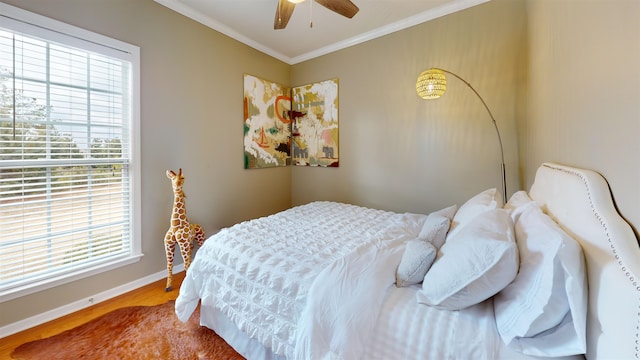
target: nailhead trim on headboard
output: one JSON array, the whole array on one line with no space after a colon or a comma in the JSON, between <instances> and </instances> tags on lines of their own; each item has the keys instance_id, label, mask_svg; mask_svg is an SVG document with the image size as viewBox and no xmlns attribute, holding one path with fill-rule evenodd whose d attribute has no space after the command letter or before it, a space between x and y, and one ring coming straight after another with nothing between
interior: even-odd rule
<instances>
[{"instance_id":1,"label":"nailhead trim on headboard","mask_svg":"<svg viewBox=\"0 0 640 360\"><path fill-rule=\"evenodd\" d=\"M638 310L636 322L635 345L635 358L640 360L640 286L637 281L627 269L624 263L618 254L617 250L612 242L608 227L606 223L596 209L591 196L592 192L591 187L588 181L582 174L562 168L557 168L545 163L543 166L550 168L554 170L559 170L569 174L577 176L584 184L586 188L590 206L594 215L602 226L607 237L612 253L617 261L620 268L625 275L631 282L638 292Z\"/></svg>"}]
</instances>

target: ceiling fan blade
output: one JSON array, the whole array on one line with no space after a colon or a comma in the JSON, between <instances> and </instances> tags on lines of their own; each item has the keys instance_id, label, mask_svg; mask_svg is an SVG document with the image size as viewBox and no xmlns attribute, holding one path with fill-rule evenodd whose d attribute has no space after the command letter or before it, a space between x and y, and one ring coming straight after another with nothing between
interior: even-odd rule
<instances>
[{"instance_id":1,"label":"ceiling fan blade","mask_svg":"<svg viewBox=\"0 0 640 360\"><path fill-rule=\"evenodd\" d=\"M275 15L274 24L274 29L277 30L286 28L290 18L295 8L295 4L290 2L287 0L279 0L278 3Z\"/></svg>"},{"instance_id":2,"label":"ceiling fan blade","mask_svg":"<svg viewBox=\"0 0 640 360\"><path fill-rule=\"evenodd\" d=\"M348 18L355 16L359 9L354 3L349 0L314 0L319 4L335 12Z\"/></svg>"}]
</instances>

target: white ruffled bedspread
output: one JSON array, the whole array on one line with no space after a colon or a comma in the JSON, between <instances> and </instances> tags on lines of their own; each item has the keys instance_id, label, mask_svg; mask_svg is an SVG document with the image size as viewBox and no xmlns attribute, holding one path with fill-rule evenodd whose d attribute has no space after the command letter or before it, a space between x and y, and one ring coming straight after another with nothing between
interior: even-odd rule
<instances>
[{"instance_id":1,"label":"white ruffled bedspread","mask_svg":"<svg viewBox=\"0 0 640 360\"><path fill-rule=\"evenodd\" d=\"M242 331L263 344L274 353L290 359L353 359L364 353L370 333L374 326L387 289L395 283L395 270L401 258L404 242L416 237L427 215L402 214L332 202L315 202L227 228L210 237L199 250L183 282L176 303L176 315L185 322L196 308L199 300L218 309Z\"/></svg>"}]
</instances>

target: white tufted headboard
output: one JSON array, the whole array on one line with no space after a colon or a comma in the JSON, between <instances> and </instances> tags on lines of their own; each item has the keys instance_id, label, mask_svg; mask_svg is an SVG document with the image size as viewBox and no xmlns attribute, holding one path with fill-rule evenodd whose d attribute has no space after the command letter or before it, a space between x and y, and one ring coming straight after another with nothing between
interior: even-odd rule
<instances>
[{"instance_id":1,"label":"white tufted headboard","mask_svg":"<svg viewBox=\"0 0 640 360\"><path fill-rule=\"evenodd\" d=\"M587 266L589 291L587 322L587 359L640 359L640 257L640 248L636 237L631 227L617 212L607 183L601 175L595 172L546 162L538 169L534 183L530 191L530 197L542 204L546 212L580 243L584 252Z\"/></svg>"}]
</instances>

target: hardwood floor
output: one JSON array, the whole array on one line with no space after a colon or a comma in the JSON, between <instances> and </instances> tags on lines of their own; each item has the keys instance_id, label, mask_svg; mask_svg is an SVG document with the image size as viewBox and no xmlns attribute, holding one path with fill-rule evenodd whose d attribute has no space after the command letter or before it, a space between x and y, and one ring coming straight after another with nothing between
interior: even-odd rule
<instances>
[{"instance_id":1,"label":"hardwood floor","mask_svg":"<svg viewBox=\"0 0 640 360\"><path fill-rule=\"evenodd\" d=\"M170 292L164 292L166 279L163 279L130 292L52 321L21 332L4 338L0 339L0 359L10 359L10 355L13 350L21 344L35 340L52 336L73 328L116 309L124 307L141 305L146 306L158 305L177 298L178 294L178 290L184 278L184 271L174 275L174 290Z\"/></svg>"}]
</instances>

